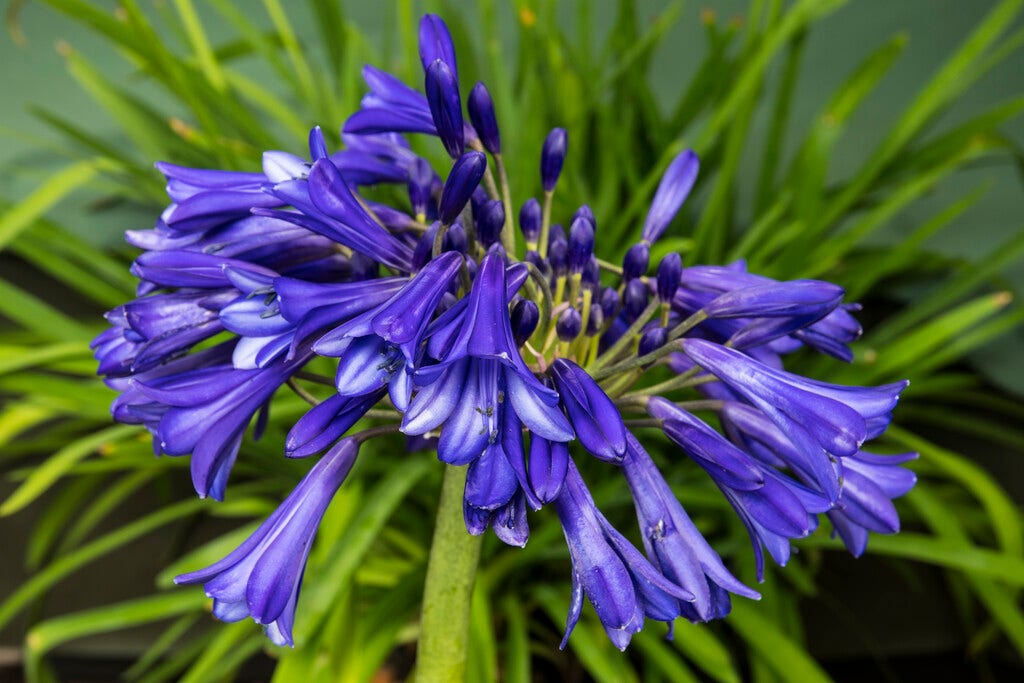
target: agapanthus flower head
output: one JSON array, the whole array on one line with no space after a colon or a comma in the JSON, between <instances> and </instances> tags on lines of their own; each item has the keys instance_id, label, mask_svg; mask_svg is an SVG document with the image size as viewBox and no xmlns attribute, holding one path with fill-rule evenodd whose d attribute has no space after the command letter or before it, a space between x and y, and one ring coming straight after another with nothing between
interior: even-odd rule
<instances>
[{"instance_id":1,"label":"agapanthus flower head","mask_svg":"<svg viewBox=\"0 0 1024 683\"><path fill-rule=\"evenodd\" d=\"M440 16L426 15L418 28L423 77L415 88L371 65L362 70L368 91L342 128L343 150L332 150L319 126L310 131L307 151L265 151L248 172L195 169L161 163L170 202L152 230L128 232L128 242L143 250L131 267L139 282L137 297L106 314L110 327L92 342L100 372L119 394L111 409L115 419L149 429L158 455L189 456L198 495L221 499L251 422L258 438L277 391L292 391L312 405L289 428L281 451L294 459L324 454L295 489L243 545L212 567L178 577L181 583L204 583L219 619L238 620L248 615L265 625L274 642L290 644L305 561L324 510L352 466L361 442L401 431L413 458L429 447L448 467L467 467L461 510L468 534L494 533L508 545L525 546L529 537L528 511L553 504L568 542L573 587L566 639L578 621L587 595L613 644L623 649L647 619L705 621L727 615L732 594L755 599L698 530L642 445L640 429L658 427L676 447L666 450L667 468L684 467L715 484L749 531L759 571L765 551L781 565L790 558L790 541L813 533L823 512L853 554L863 553L869 533L894 533L900 525L892 501L914 486L914 474L902 465L914 455L878 456L863 449L885 431L905 383L855 388L819 382L785 370L785 355L807 347L848 361L860 328L840 286L812 279L780 282L747 271L744 263L684 266L679 253L663 255L650 276L651 245L667 230L694 186L700 162L687 149L670 162L621 269L609 263L596 227L606 220L585 203L563 216L552 199L567 158L567 130L554 127L542 144L539 179L544 194L513 209L510 184L534 187L538 178L507 178L494 100L482 82L469 91L466 122L452 35ZM634 502L647 559L597 510L579 471L602 470L623 475ZM422 136L454 161L436 166L413 150L407 134ZM363 194L372 185L394 185L398 193Z\"/></svg>"}]
</instances>

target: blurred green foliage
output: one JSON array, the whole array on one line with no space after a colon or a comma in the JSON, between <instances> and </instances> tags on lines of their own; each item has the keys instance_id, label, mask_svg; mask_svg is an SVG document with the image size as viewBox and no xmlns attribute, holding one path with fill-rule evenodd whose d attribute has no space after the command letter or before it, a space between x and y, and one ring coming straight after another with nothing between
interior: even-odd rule
<instances>
[{"instance_id":1,"label":"blurred green foliage","mask_svg":"<svg viewBox=\"0 0 1024 683\"><path fill-rule=\"evenodd\" d=\"M292 651L273 648L251 622L196 628L210 605L198 589L174 589L171 576L221 557L285 496L309 465L280 458L283 435L304 406L299 398L280 392L264 439L244 444L226 504L201 501L168 481L185 480L187 459L153 459L146 435L136 428L111 425L107 407L113 395L97 378L87 343L104 325L98 313L133 296L128 252L107 253L45 218L71 192L88 192L96 211L120 204L142 205L155 216L166 200L154 159L201 167L253 169L263 149L303 150L311 122L333 135L363 94L358 68L375 62L416 83L415 26L420 9L442 13L454 32L464 81L486 80L497 104L516 206L539 189L535 165L544 135L553 124L570 130L572 151L554 212L565 216L581 201L593 206L605 255L618 257L633 239L663 168L683 147L694 147L703 159L698 189L659 250L681 250L690 263L747 259L751 269L778 278L827 277L868 305L866 332L852 365L801 357L802 368L822 379L863 384L912 379L885 447L920 451L918 488L899 504L907 531L895 537L872 537L868 551L904 565L912 577L916 563L940 566L980 667L1002 646L1024 655L1022 511L992 476L967 457L928 439L927 424L1013 449L1024 446L1021 403L988 390L982 377L961 362L969 352L1019 326L1024 310L1001 285L998 273L1024 256L1024 232L992 247L990 257L969 262L929 252L926 240L976 203L986 189L970 187L894 247L879 250L870 239L943 180L990 159L1021 163L1021 154L1000 127L1024 114L1024 95L1014 93L984 112L950 125L940 118L997 64L1021 59L1020 0L999 1L916 95L855 172L835 179L829 163L849 121L901 56L906 37L880 38L836 92L822 95L820 114L805 131L788 124L807 36L842 0L752 0L743 24L703 15L706 49L696 74L667 109L657 105L649 74L653 53L681 15L681 2L668 2L652 22L640 22L636 0L621 0L606 42L595 44L593 6L578 2L568 20L554 0L482 0L468 11L452 1L388 3L394 34L373 45L337 2L204 3L231 31L214 41L191 0L146 4L125 0L113 13L85 0L42 0L113 44L134 73L128 82L113 79L69 45L60 47L69 73L118 124L113 137L78 126L73 115L39 108L68 164L23 198L5 197L0 208L0 248L79 300L90 315L71 314L61 298L30 293L17 278L0 275L0 365L0 469L17 488L0 506L0 516L37 506L38 520L24 557L32 577L0 603L0 626L25 611L35 619L25 638L25 665L30 681L55 680L46 654L75 639L158 621L166 628L126 675L130 681L227 681L260 650L277 660L275 681L365 681L416 640L417 612L441 470L427 453L403 455L398 439L367 451L328 511L309 561ZM569 596L568 558L556 518L538 513L527 549L517 552L488 538L473 601L469 680L524 681L585 675L599 681L815 681L829 678L805 649L798 602L813 598L823 552L841 549L824 528L804 542L788 568L770 571L762 603L737 602L729 619L706 627L679 623L674 643L650 628L621 656L586 612L564 655L556 650ZM50 589L107 554L131 555L133 541L160 532L180 558L156 577L152 595L39 620L39 607ZM748 581L753 574L743 528L713 487L667 450L662 456L683 503L722 554ZM633 525L626 487L607 477L594 488L598 502L625 531ZM742 162L756 148L755 220L745 225L735 211ZM210 517L240 528L203 543L180 545L182 533ZM149 513L126 522L116 514L139 496L156 501ZM759 108L771 112L767 137L752 145L752 117ZM290 16L309 12L319 33L298 36ZM909 284L921 293L908 304L887 294ZM500 42L514 25L514 48Z\"/></svg>"}]
</instances>

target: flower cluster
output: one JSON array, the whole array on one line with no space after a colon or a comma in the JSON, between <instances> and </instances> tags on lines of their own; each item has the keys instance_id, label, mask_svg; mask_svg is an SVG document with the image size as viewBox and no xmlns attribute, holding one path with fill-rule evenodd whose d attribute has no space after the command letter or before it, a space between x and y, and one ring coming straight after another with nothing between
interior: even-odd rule
<instances>
[{"instance_id":1,"label":"flower cluster","mask_svg":"<svg viewBox=\"0 0 1024 683\"><path fill-rule=\"evenodd\" d=\"M288 433L284 455L297 458L324 453L295 490L240 548L206 569L178 577L179 583L203 583L219 619L254 618L277 644L293 644L292 627L306 558L321 517L367 439L393 431L430 442L444 464L467 467L463 514L469 534L491 530L506 543L522 547L529 537L527 510L554 505L572 558L572 600L565 633L568 640L588 597L614 645L624 649L646 619L706 621L729 613L731 593L755 599L759 595L735 578L695 525L632 430L657 427L711 477L749 530L761 576L764 550L779 564L787 563L791 540L811 534L823 512L854 555L864 551L869 531L893 534L900 525L891 500L912 488L915 476L900 465L914 455L878 456L860 449L885 430L904 383L865 388L825 384L783 370L784 355L808 347L847 361L860 329L840 287L820 280L776 281L747 272L743 264L685 267L673 252L650 269L651 246L664 234L696 181L699 159L687 150L668 165L636 243L618 267L595 256L596 216L583 204L563 226L552 222L550 209L568 149L567 131L555 128L544 142L540 165L542 195L513 210L493 102L482 82L470 89L465 110L452 41L442 19L428 14L419 24L424 94L370 65L363 70L369 92L341 130L345 148L331 153L319 128L310 133L308 159L277 150L264 153L261 172L206 171L159 163L171 202L153 230L128 232L128 242L144 250L133 265L139 297L107 314L111 327L93 342L100 371L120 394L112 408L116 420L146 425L158 453L190 457L192 479L198 495L222 499L244 435L255 416L254 437L260 437L274 393L286 385L313 405ZM637 549L599 512L574 460L591 456L621 470L635 503L644 553ZM410 147L405 134L435 136L453 161L444 178ZM409 199L388 206L361 195L361 187L394 184ZM326 359L337 359L333 379L309 371ZM652 385L648 368L670 368L671 378ZM333 385L331 396L316 399L315 383Z\"/></svg>"}]
</instances>

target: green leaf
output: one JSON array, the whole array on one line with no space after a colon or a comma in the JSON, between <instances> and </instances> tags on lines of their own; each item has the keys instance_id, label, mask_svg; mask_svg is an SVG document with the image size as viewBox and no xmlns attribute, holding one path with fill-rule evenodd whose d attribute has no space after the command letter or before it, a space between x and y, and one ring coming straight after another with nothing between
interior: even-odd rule
<instances>
[{"instance_id":1,"label":"green leaf","mask_svg":"<svg viewBox=\"0 0 1024 683\"><path fill-rule=\"evenodd\" d=\"M94 452L108 445L137 434L139 427L132 425L119 425L105 429L72 442L57 452L37 467L27 479L0 506L0 516L10 515L22 509L47 490L77 463Z\"/></svg>"},{"instance_id":2,"label":"green leaf","mask_svg":"<svg viewBox=\"0 0 1024 683\"><path fill-rule=\"evenodd\" d=\"M0 314L29 330L38 334L44 339L56 341L66 341L70 338L84 340L89 338L91 332L78 322L36 297L0 278Z\"/></svg>"},{"instance_id":3,"label":"green leaf","mask_svg":"<svg viewBox=\"0 0 1024 683\"><path fill-rule=\"evenodd\" d=\"M650 629L646 629L634 636L633 642L635 646L643 655L646 669L658 671L669 681L685 683L689 682L698 683L699 679L689 668L678 654L674 652L670 644Z\"/></svg>"},{"instance_id":4,"label":"green leaf","mask_svg":"<svg viewBox=\"0 0 1024 683\"><path fill-rule=\"evenodd\" d=\"M49 364L54 361L63 359L87 357L91 355L87 346L77 342L65 342L40 346L25 347L0 345L0 375L19 371L36 366Z\"/></svg>"},{"instance_id":5,"label":"green leaf","mask_svg":"<svg viewBox=\"0 0 1024 683\"><path fill-rule=\"evenodd\" d=\"M792 640L775 624L761 616L759 606L737 600L727 622L745 641L755 654L783 681L800 681L804 683L826 682L832 680L825 672L806 652L802 646Z\"/></svg>"},{"instance_id":6,"label":"green leaf","mask_svg":"<svg viewBox=\"0 0 1024 683\"><path fill-rule=\"evenodd\" d=\"M182 590L108 605L61 616L44 621L32 628L25 640L26 652L25 663L27 676L30 681L36 680L42 657L57 646L82 637L115 631L146 623L202 610L208 599L199 591L188 591Z\"/></svg>"},{"instance_id":7,"label":"green leaf","mask_svg":"<svg viewBox=\"0 0 1024 683\"><path fill-rule=\"evenodd\" d=\"M929 563L948 569L963 571L1002 581L1011 586L1024 586L1024 559L973 545L967 547L951 541L909 532L902 532L897 536L872 536L869 545L869 552L876 554ZM843 550L842 542L817 535L800 541L801 545L837 550Z\"/></svg>"},{"instance_id":8,"label":"green leaf","mask_svg":"<svg viewBox=\"0 0 1024 683\"><path fill-rule=\"evenodd\" d=\"M207 642L200 655L184 675L179 679L178 683L204 683L208 681L218 681L233 678L233 672L264 645L265 636L247 619L241 621L220 626L214 636Z\"/></svg>"},{"instance_id":9,"label":"green leaf","mask_svg":"<svg viewBox=\"0 0 1024 683\"><path fill-rule=\"evenodd\" d=\"M169 651L171 647L185 635L201 617L201 613L186 614L170 624L159 636L152 641L146 649L123 675L124 679L128 681L135 681L161 659Z\"/></svg>"},{"instance_id":10,"label":"green leaf","mask_svg":"<svg viewBox=\"0 0 1024 683\"><path fill-rule=\"evenodd\" d=\"M310 638L317 633L340 592L350 585L355 572L388 519L409 491L435 464L426 458L416 458L402 467L393 469L374 488L367 496L367 502L361 506L342 537L331 551L324 565L324 571L315 583L304 590L302 600L304 616L296 625L296 642Z\"/></svg>"},{"instance_id":11,"label":"green leaf","mask_svg":"<svg viewBox=\"0 0 1024 683\"><path fill-rule=\"evenodd\" d=\"M67 195L85 185L96 177L99 166L95 160L73 163L54 174L22 200L0 216L0 252L21 232L31 226L33 222L44 214Z\"/></svg>"},{"instance_id":12,"label":"green leaf","mask_svg":"<svg viewBox=\"0 0 1024 683\"><path fill-rule=\"evenodd\" d=\"M638 678L636 674L608 639L603 630L588 613L582 617L568 640L568 646L577 656L589 675L600 683L638 683ZM564 623L568 608L568 601L552 588L544 586L536 590L535 597L553 622L557 624Z\"/></svg>"},{"instance_id":13,"label":"green leaf","mask_svg":"<svg viewBox=\"0 0 1024 683\"><path fill-rule=\"evenodd\" d=\"M707 624L692 624L679 618L675 625L675 636L672 644L711 678L722 683L739 683L741 679L728 649Z\"/></svg>"},{"instance_id":14,"label":"green leaf","mask_svg":"<svg viewBox=\"0 0 1024 683\"><path fill-rule=\"evenodd\" d=\"M903 373L919 359L924 359L954 339L975 327L982 321L1004 308L1011 301L1007 293L1001 292L984 296L961 305L921 325L883 347L884 351L869 350L864 353L872 363L867 368L861 367L861 381L871 381Z\"/></svg>"},{"instance_id":15,"label":"green leaf","mask_svg":"<svg viewBox=\"0 0 1024 683\"><path fill-rule=\"evenodd\" d=\"M226 81L220 66L208 40L199 17L191 0L173 0L189 40L195 53L200 69L206 78L217 91L223 92L226 87Z\"/></svg>"},{"instance_id":16,"label":"green leaf","mask_svg":"<svg viewBox=\"0 0 1024 683\"><path fill-rule=\"evenodd\" d=\"M502 604L506 622L504 666L502 670L505 683L528 683L532 680L528 630L522 604L517 598L510 594L504 598Z\"/></svg>"},{"instance_id":17,"label":"green leaf","mask_svg":"<svg viewBox=\"0 0 1024 683\"><path fill-rule=\"evenodd\" d=\"M976 67L988 49L1014 20L1022 5L1022 0L1003 0L987 15L918 95L903 116L873 153L863 168L843 190L830 201L811 229L814 234L821 232L819 226L832 225L849 211L878 176L919 132L954 99L970 86L979 75Z\"/></svg>"},{"instance_id":18,"label":"green leaf","mask_svg":"<svg viewBox=\"0 0 1024 683\"><path fill-rule=\"evenodd\" d=\"M210 501L190 499L169 505L112 531L59 559L35 574L0 604L0 628L32 601L44 593L66 576L107 553L120 547L162 526L210 507ZM256 487L235 486L235 495L242 496Z\"/></svg>"}]
</instances>

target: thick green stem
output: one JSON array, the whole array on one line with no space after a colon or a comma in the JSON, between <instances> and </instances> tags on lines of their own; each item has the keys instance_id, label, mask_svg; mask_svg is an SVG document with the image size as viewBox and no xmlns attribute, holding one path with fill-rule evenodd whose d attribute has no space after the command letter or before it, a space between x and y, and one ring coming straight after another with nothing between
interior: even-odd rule
<instances>
[{"instance_id":1,"label":"thick green stem","mask_svg":"<svg viewBox=\"0 0 1024 683\"><path fill-rule=\"evenodd\" d=\"M463 496L467 468L447 465L444 477L427 571L423 600L420 637L418 645L416 683L462 683L465 679L469 635L470 605L482 537L468 535L463 520Z\"/></svg>"}]
</instances>

